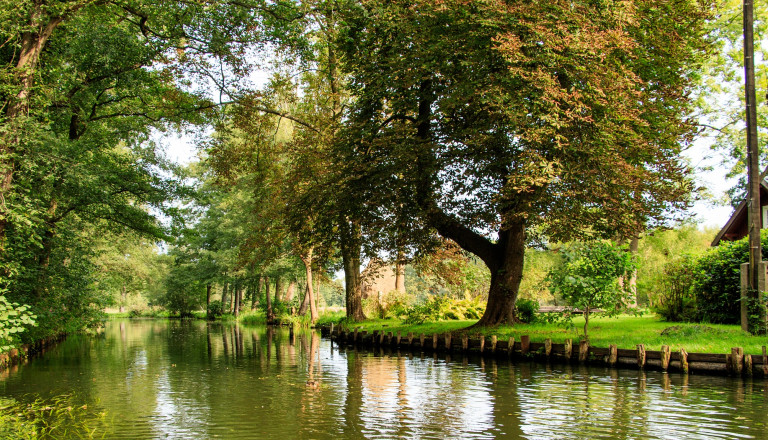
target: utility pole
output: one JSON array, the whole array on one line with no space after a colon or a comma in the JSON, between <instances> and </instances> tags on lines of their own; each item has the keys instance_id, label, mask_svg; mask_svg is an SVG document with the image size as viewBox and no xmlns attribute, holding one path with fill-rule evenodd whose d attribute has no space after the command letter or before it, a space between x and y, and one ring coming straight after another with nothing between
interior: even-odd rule
<instances>
[{"instance_id":1,"label":"utility pole","mask_svg":"<svg viewBox=\"0 0 768 440\"><path fill-rule=\"evenodd\" d=\"M754 15L753 0L743 0L743 7L744 51L747 145L748 191L748 205L749 261L748 289L747 297L750 303L759 300L761 295L759 283L762 257L760 236L761 220L760 185L759 152L758 148L754 56ZM760 319L750 327L755 328L754 324L759 328L765 326L765 316L762 312Z\"/></svg>"}]
</instances>

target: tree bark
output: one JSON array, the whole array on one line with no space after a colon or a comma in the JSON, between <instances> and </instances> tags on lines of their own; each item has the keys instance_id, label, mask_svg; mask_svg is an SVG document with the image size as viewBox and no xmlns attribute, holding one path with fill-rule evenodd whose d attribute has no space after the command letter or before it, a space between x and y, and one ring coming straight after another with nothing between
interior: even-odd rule
<instances>
[{"instance_id":1,"label":"tree bark","mask_svg":"<svg viewBox=\"0 0 768 440\"><path fill-rule=\"evenodd\" d=\"M293 299L297 284L296 280L291 280L286 291L285 297L284 299L286 303L290 303Z\"/></svg>"},{"instance_id":2,"label":"tree bark","mask_svg":"<svg viewBox=\"0 0 768 440\"><path fill-rule=\"evenodd\" d=\"M319 316L314 298L312 265L313 261L313 249L311 246L305 254L301 255L301 258L305 266L306 282L307 287L306 289L305 302L309 302L310 315L310 319L312 323L316 322Z\"/></svg>"},{"instance_id":3,"label":"tree bark","mask_svg":"<svg viewBox=\"0 0 768 440\"><path fill-rule=\"evenodd\" d=\"M266 292L267 317L267 322L271 321L274 317L274 311L273 313L272 303L270 295L270 286L269 277L264 276L264 280Z\"/></svg>"},{"instance_id":4,"label":"tree bark","mask_svg":"<svg viewBox=\"0 0 768 440\"><path fill-rule=\"evenodd\" d=\"M342 234L341 247L343 264L345 275L346 311L346 316L354 321L362 321L366 318L362 308L362 296L360 270L360 255L361 251L359 226L349 222L342 218L340 228Z\"/></svg>"},{"instance_id":5,"label":"tree bark","mask_svg":"<svg viewBox=\"0 0 768 440\"><path fill-rule=\"evenodd\" d=\"M274 302L277 303L282 301L282 280L280 276L277 276L275 282L275 289Z\"/></svg>"},{"instance_id":6,"label":"tree bark","mask_svg":"<svg viewBox=\"0 0 768 440\"><path fill-rule=\"evenodd\" d=\"M119 312L122 313L124 312L126 299L127 297L127 291L126 284L124 283L122 284L121 295L121 302L119 308Z\"/></svg>"},{"instance_id":7,"label":"tree bark","mask_svg":"<svg viewBox=\"0 0 768 440\"><path fill-rule=\"evenodd\" d=\"M233 297L233 313L236 318L239 316L239 311L241 302L241 298L242 290L240 281L235 281L235 291Z\"/></svg>"},{"instance_id":8,"label":"tree bark","mask_svg":"<svg viewBox=\"0 0 768 440\"><path fill-rule=\"evenodd\" d=\"M405 282L405 267L406 263L402 252L399 252L398 258L396 262L395 273L395 290L402 293L406 293Z\"/></svg>"}]
</instances>

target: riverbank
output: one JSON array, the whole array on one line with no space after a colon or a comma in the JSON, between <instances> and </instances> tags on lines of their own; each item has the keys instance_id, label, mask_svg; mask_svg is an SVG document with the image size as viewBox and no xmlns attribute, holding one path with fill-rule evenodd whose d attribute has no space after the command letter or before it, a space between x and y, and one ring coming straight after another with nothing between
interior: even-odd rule
<instances>
[{"instance_id":1,"label":"riverbank","mask_svg":"<svg viewBox=\"0 0 768 440\"><path fill-rule=\"evenodd\" d=\"M675 323L663 321L654 314L646 314L642 316L623 315L617 318L591 317L588 331L590 345L597 347L608 347L615 344L619 349L635 349L638 344L642 344L649 348L658 349L663 345L668 345L673 352L683 349L689 352L712 353L728 353L734 346L743 348L745 354L762 355L762 347L768 343L766 336L754 336L742 331L738 325ZM583 337L584 317L575 317L571 327L553 323L537 323L485 328L479 327L468 328L478 321L474 320L430 322L418 325L406 325L397 319L377 320L369 320L358 323L341 325L349 330L366 331L371 334L375 331L380 331L406 334L411 333L428 335L450 333L457 335L466 333L470 335L496 336L500 340L507 340L512 337L519 341L522 336L529 336L532 343L543 343L548 339L557 344L562 344L571 339L576 345Z\"/></svg>"}]
</instances>

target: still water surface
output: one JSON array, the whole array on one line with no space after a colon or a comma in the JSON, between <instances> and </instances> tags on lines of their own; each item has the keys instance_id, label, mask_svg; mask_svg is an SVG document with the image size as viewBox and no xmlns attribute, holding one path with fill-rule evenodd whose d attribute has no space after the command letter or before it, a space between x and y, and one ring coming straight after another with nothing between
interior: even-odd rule
<instances>
[{"instance_id":1,"label":"still water surface","mask_svg":"<svg viewBox=\"0 0 768 440\"><path fill-rule=\"evenodd\" d=\"M112 426L108 438L145 439L192 439L309 438L315 439L406 438L507 438L513 439L598 438L625 439L703 439L768 438L768 383L762 380L746 381L717 377L691 376L598 368L499 361L415 353L373 352L339 349L312 332L290 335L287 330L190 321L110 321L100 336L74 336L30 363L0 375L0 394L19 399L73 393L90 407L106 411Z\"/></svg>"}]
</instances>

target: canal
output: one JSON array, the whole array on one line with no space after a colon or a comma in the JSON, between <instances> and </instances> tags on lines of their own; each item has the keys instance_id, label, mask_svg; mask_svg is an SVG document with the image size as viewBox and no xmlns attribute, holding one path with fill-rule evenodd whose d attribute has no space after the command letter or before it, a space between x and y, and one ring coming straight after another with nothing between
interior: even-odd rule
<instances>
[{"instance_id":1,"label":"canal","mask_svg":"<svg viewBox=\"0 0 768 440\"><path fill-rule=\"evenodd\" d=\"M472 357L340 349L314 332L289 333L287 329L243 326L197 321L117 320L108 322L103 332L95 336L75 335L29 363L0 373L0 395L21 401L69 394L93 410L106 412L109 429L106 438L145 439L197 439L310 438L314 439L407 438L465 438L554 439L558 438L665 439L768 438L768 381L671 374L623 369L484 360Z\"/></svg>"}]
</instances>

